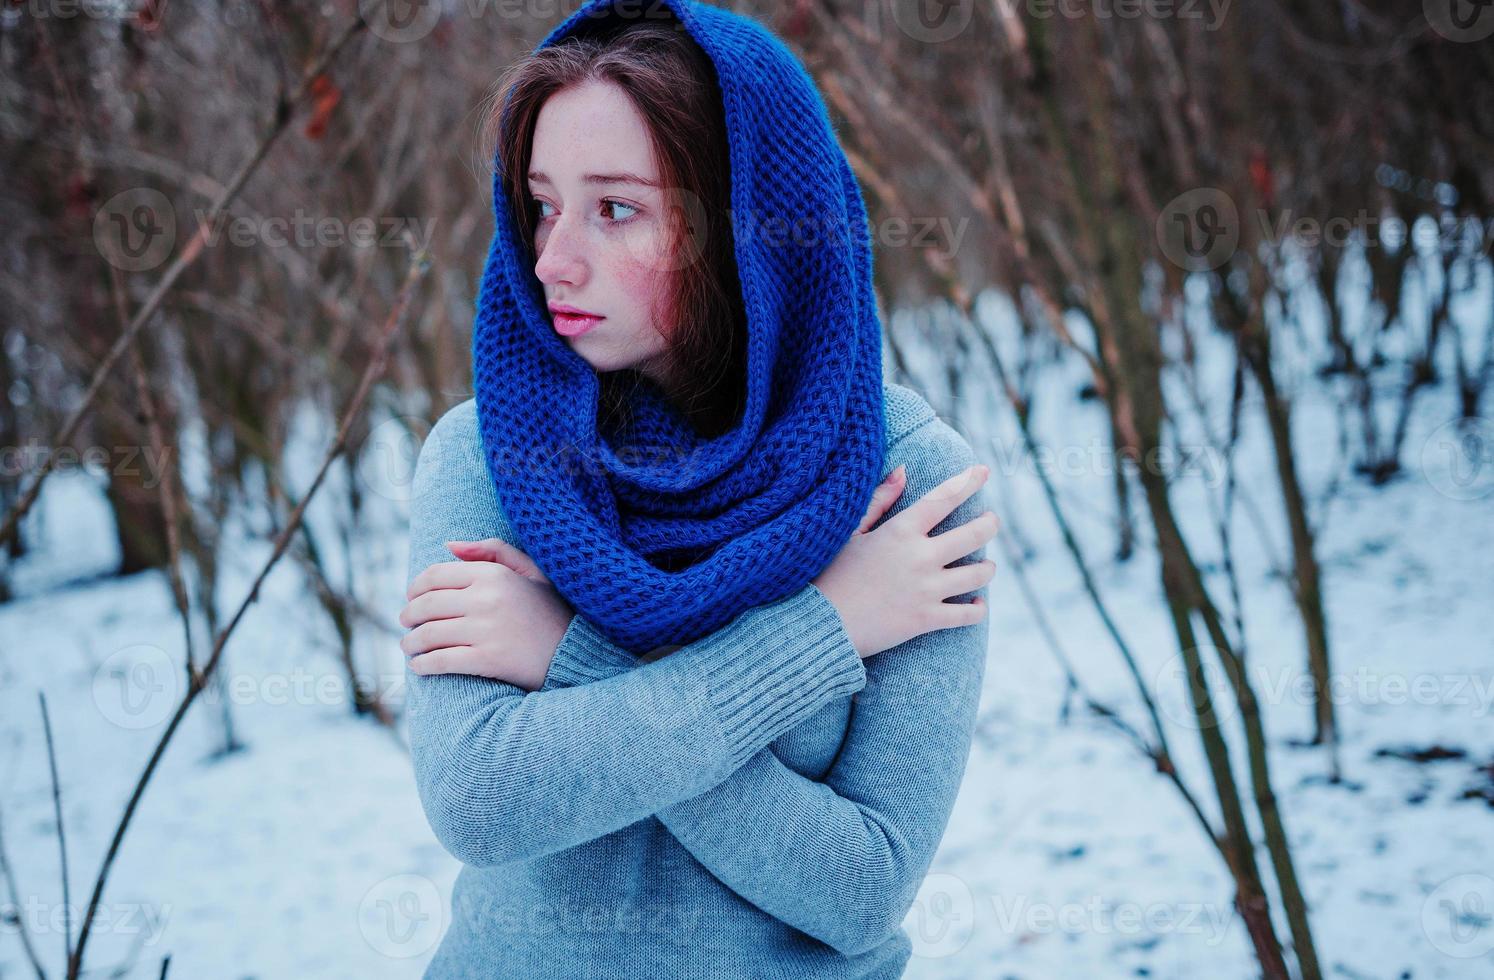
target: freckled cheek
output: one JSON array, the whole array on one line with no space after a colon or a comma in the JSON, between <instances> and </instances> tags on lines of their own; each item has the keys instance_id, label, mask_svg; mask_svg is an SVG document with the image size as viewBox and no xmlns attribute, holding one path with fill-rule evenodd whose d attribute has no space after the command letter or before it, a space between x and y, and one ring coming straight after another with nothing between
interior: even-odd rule
<instances>
[{"instance_id":1,"label":"freckled cheek","mask_svg":"<svg viewBox=\"0 0 1494 980\"><path fill-rule=\"evenodd\" d=\"M648 263L639 260L631 255L624 255L613 264L615 278L619 285L631 296L642 296L652 291L652 282L655 273Z\"/></svg>"},{"instance_id":2,"label":"freckled cheek","mask_svg":"<svg viewBox=\"0 0 1494 980\"><path fill-rule=\"evenodd\" d=\"M629 256L618 262L614 268L614 279L621 293L628 298L630 307L637 312L639 320L644 323L663 317L669 282L668 272Z\"/></svg>"}]
</instances>

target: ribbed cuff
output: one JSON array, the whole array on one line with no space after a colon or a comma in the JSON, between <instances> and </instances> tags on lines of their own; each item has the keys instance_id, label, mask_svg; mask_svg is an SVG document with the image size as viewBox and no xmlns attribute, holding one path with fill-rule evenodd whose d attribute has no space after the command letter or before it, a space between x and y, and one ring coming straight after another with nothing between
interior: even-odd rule
<instances>
[{"instance_id":1,"label":"ribbed cuff","mask_svg":"<svg viewBox=\"0 0 1494 980\"><path fill-rule=\"evenodd\" d=\"M556 650L540 691L581 685L605 679L632 669L638 662L635 657L603 636L584 616L578 614L573 617Z\"/></svg>"},{"instance_id":2,"label":"ribbed cuff","mask_svg":"<svg viewBox=\"0 0 1494 980\"><path fill-rule=\"evenodd\" d=\"M830 701L857 692L866 685L865 668L834 605L812 583L779 602L744 611L729 632L723 630L690 644L688 651L705 677L708 695L719 716L735 769L781 734L787 732Z\"/></svg>"}]
</instances>

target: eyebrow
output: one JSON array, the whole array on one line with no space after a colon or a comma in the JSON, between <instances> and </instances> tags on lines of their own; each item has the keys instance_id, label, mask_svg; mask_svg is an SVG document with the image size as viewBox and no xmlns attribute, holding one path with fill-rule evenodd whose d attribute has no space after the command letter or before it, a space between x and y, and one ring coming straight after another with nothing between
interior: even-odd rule
<instances>
[{"instance_id":1,"label":"eyebrow","mask_svg":"<svg viewBox=\"0 0 1494 980\"><path fill-rule=\"evenodd\" d=\"M584 183L591 185L624 184L634 184L650 187L660 187L662 182L655 180L650 180L636 174L627 172L600 174L585 174L582 179ZM527 176L531 182L548 184L552 183L549 178L543 171L531 170Z\"/></svg>"}]
</instances>

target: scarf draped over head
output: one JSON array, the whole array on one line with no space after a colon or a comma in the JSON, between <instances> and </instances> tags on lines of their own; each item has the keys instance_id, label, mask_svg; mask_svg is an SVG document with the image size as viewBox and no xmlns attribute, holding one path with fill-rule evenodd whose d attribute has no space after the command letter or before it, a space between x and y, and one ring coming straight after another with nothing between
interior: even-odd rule
<instances>
[{"instance_id":1,"label":"scarf draped over head","mask_svg":"<svg viewBox=\"0 0 1494 980\"><path fill-rule=\"evenodd\" d=\"M730 206L736 268L747 320L745 410L726 433L704 437L651 385L633 389L624 443L597 426L600 382L594 369L555 332L499 171L493 181L496 228L481 283L473 340L475 398L487 468L516 539L568 602L606 638L638 655L658 646L689 643L724 626L748 608L777 601L803 588L834 559L860 523L881 475L885 455L880 321L875 304L866 209L857 183L812 80L796 56L766 27L747 16L688 0L591 0L555 28L538 47L669 11L712 61L723 101L730 166Z\"/></svg>"}]
</instances>

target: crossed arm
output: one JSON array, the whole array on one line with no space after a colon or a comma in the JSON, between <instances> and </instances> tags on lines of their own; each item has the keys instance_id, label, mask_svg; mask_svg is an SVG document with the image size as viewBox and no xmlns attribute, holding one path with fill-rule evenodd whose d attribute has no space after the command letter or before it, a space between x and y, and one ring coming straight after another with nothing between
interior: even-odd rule
<instances>
[{"instance_id":1,"label":"crossed arm","mask_svg":"<svg viewBox=\"0 0 1494 980\"><path fill-rule=\"evenodd\" d=\"M899 927L936 852L961 782L978 706L988 631L987 622L927 633L861 662L829 600L812 583L782 601L746 611L721 630L642 666L578 615L569 626L539 691L471 675L406 673L409 730L417 783L428 818L445 847L466 863L485 866L526 859L571 847L654 815L719 879L763 911L849 955L873 948ZM430 440L444 451L420 454L412 519L410 579L435 561L450 560L442 541L497 536L516 544L476 454L453 451L469 433L434 431ZM853 694L848 733L834 764L821 782L802 776L776 758L770 743L829 702ZM909 481L893 513L975 460L966 443L945 424L934 420L889 448L888 469L907 461ZM986 509L979 493L964 501L933 533L964 523ZM461 424L448 413L436 428Z\"/></svg>"}]
</instances>

